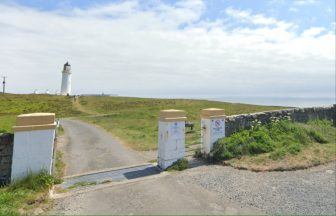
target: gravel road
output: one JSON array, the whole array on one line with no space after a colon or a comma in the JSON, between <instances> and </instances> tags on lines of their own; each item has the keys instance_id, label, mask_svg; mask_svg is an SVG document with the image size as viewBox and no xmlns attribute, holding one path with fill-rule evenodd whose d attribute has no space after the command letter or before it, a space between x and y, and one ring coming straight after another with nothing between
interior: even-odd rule
<instances>
[{"instance_id":1,"label":"gravel road","mask_svg":"<svg viewBox=\"0 0 336 216\"><path fill-rule=\"evenodd\" d=\"M244 206L254 207L262 210L269 214L308 214L312 215L321 214L336 214L336 190L335 186L336 182L335 168L336 162L323 166L321 166L305 170L278 172L269 172L259 173L243 170L238 170L230 167L216 166L205 166L186 171L190 174L179 176L181 180L189 182L191 184L195 184L215 193L219 196L240 203Z\"/></svg>"},{"instance_id":2,"label":"gravel road","mask_svg":"<svg viewBox=\"0 0 336 216\"><path fill-rule=\"evenodd\" d=\"M117 185L80 194L73 195L55 200L55 207L52 214L209 214L284 214L335 215L336 211L335 184L335 162L325 166L321 166L305 170L285 172L272 172L258 173L215 165L202 166L148 180L144 180L128 184Z\"/></svg>"},{"instance_id":3,"label":"gravel road","mask_svg":"<svg viewBox=\"0 0 336 216\"><path fill-rule=\"evenodd\" d=\"M70 196L54 200L54 210L49 214L56 215L62 214L69 215L83 214L88 215L145 215L211 215L215 214L218 215L227 214L231 215L236 214L258 214L263 213L252 207L246 207L242 206L238 203L217 195L198 186L187 182L183 180L178 180L178 176L183 173L174 173L170 175L161 176L136 182L112 186L96 190Z\"/></svg>"},{"instance_id":4,"label":"gravel road","mask_svg":"<svg viewBox=\"0 0 336 216\"><path fill-rule=\"evenodd\" d=\"M61 124L65 131L68 141L61 149L64 153L64 160L66 164L66 175L73 175L104 169L139 164L147 161L139 154L135 151L124 146L115 139L107 132L95 126L81 121L69 119L61 119Z\"/></svg>"}]
</instances>

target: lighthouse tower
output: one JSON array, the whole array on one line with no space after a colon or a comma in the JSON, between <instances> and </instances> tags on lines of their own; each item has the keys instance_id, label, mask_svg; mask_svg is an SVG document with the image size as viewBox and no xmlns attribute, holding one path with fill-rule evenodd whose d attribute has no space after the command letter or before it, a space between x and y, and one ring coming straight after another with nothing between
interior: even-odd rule
<instances>
[{"instance_id":1,"label":"lighthouse tower","mask_svg":"<svg viewBox=\"0 0 336 216\"><path fill-rule=\"evenodd\" d=\"M62 73L62 78L61 91L61 95L70 95L71 93L71 66L67 61L64 65Z\"/></svg>"}]
</instances>

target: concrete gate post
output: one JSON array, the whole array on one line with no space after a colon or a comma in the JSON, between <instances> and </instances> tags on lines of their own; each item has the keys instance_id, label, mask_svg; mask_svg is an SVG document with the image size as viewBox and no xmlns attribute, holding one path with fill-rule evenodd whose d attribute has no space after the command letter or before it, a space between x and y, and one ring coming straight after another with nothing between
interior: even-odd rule
<instances>
[{"instance_id":1,"label":"concrete gate post","mask_svg":"<svg viewBox=\"0 0 336 216\"><path fill-rule=\"evenodd\" d=\"M210 152L213 148L213 144L219 139L225 137L225 119L224 110L222 109L213 108L209 108L207 109L203 109L201 112L201 134L202 150L204 154L209 154Z\"/></svg>"},{"instance_id":2,"label":"concrete gate post","mask_svg":"<svg viewBox=\"0 0 336 216\"><path fill-rule=\"evenodd\" d=\"M159 112L158 133L159 131L158 138L158 166L164 169L170 166L176 161L184 157L185 153L185 130L186 112L181 110L163 110Z\"/></svg>"},{"instance_id":3,"label":"concrete gate post","mask_svg":"<svg viewBox=\"0 0 336 216\"><path fill-rule=\"evenodd\" d=\"M45 169L51 175L53 149L55 134L56 123L55 122L55 113L33 113L31 114L25 114L17 116L16 124L13 128L14 132L14 138L13 155L12 164L11 181L19 179L26 177L30 173L37 173Z\"/></svg>"}]
</instances>

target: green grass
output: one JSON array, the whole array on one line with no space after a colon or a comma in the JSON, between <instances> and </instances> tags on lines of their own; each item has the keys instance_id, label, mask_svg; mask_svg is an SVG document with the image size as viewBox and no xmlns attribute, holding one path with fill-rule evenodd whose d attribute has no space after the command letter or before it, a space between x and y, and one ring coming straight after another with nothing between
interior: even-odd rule
<instances>
[{"instance_id":1,"label":"green grass","mask_svg":"<svg viewBox=\"0 0 336 216\"><path fill-rule=\"evenodd\" d=\"M277 163L286 160L292 163L285 165L290 169L298 164L296 160L300 160L300 167L309 167L312 163L316 164L313 160L319 160L319 165L321 161L326 162L336 159L332 156L335 151L335 146L336 128L332 126L332 122L326 120L320 121L312 121L306 124L299 123L295 123L288 121L275 122L267 125L257 126L250 130L245 130L234 134L230 136L219 140L214 144L214 148L212 152L213 158L218 161L228 160L233 159L231 164L242 167L253 167L253 162L258 166L262 164L267 167L267 163L274 165L273 161Z\"/></svg>"},{"instance_id":2,"label":"green grass","mask_svg":"<svg viewBox=\"0 0 336 216\"><path fill-rule=\"evenodd\" d=\"M63 182L63 178L66 164L64 163L63 158L63 152L59 150L57 150L55 154L55 162L54 160L55 165L54 170L55 168L53 175L55 180L55 184L59 184Z\"/></svg>"},{"instance_id":3,"label":"green grass","mask_svg":"<svg viewBox=\"0 0 336 216\"><path fill-rule=\"evenodd\" d=\"M71 97L48 95L25 95L7 94L5 95L0 95L0 132L11 132L17 115L25 113L40 112L52 112L56 113L56 117L67 117L76 116L84 120L101 126L119 138L132 148L138 150L151 150L157 148L157 134L158 132L157 119L159 111L165 109L181 109L187 111L188 121L193 121L195 126L193 131L187 131L186 136L186 146L200 143L200 113L201 109L213 107L224 108L227 115L256 112L270 110L279 109L282 107L261 106L242 104L237 104L200 100L174 99L150 99L122 97L94 96L90 96L80 97L79 103L73 103ZM107 114L107 116L99 116L99 114Z\"/></svg>"},{"instance_id":4,"label":"green grass","mask_svg":"<svg viewBox=\"0 0 336 216\"><path fill-rule=\"evenodd\" d=\"M42 172L38 174L31 174L25 178L8 186L0 188L0 215L10 215L29 214L30 210L35 207L42 203L47 202L47 194L54 182L54 178L45 172Z\"/></svg>"},{"instance_id":5,"label":"green grass","mask_svg":"<svg viewBox=\"0 0 336 216\"><path fill-rule=\"evenodd\" d=\"M78 187L82 187L95 185L98 183L94 182L78 182L68 188L69 189L74 189Z\"/></svg>"},{"instance_id":6,"label":"green grass","mask_svg":"<svg viewBox=\"0 0 336 216\"><path fill-rule=\"evenodd\" d=\"M16 116L12 115L8 115L6 116L0 116L0 134L3 133L7 132L11 132L12 130L12 128L15 124Z\"/></svg>"},{"instance_id":7,"label":"green grass","mask_svg":"<svg viewBox=\"0 0 336 216\"><path fill-rule=\"evenodd\" d=\"M68 97L51 95L39 95L29 94L25 95L11 94L6 94L4 95L0 95L0 132L11 132L12 128L15 124L15 120L17 115L21 114L37 112L49 112L56 113L56 117L61 117L76 116L82 113L73 107L72 98Z\"/></svg>"},{"instance_id":8,"label":"green grass","mask_svg":"<svg viewBox=\"0 0 336 216\"><path fill-rule=\"evenodd\" d=\"M169 171L181 171L187 169L189 166L188 160L184 158L183 159L179 159L179 160L175 162L165 170Z\"/></svg>"},{"instance_id":9,"label":"green grass","mask_svg":"<svg viewBox=\"0 0 336 216\"><path fill-rule=\"evenodd\" d=\"M157 147L158 120L157 118L160 110L167 109L181 109L187 111L188 121L193 121L195 124L194 131L187 131L186 136L186 146L200 143L200 111L205 108L209 108L213 107L225 109L225 114L230 115L244 113L249 113L270 110L280 109L280 107L262 106L218 102L203 100L171 99L149 99L139 98L117 97L104 97L80 97L80 105L85 109L100 114L108 114L107 116L81 117L81 119L101 126L113 134L118 137L128 145L134 149L142 151L156 149Z\"/></svg>"}]
</instances>

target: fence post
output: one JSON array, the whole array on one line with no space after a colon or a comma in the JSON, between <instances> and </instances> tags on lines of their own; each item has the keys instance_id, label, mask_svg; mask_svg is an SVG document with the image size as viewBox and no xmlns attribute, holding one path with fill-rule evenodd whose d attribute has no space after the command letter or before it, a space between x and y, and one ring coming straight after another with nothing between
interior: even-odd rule
<instances>
[{"instance_id":1,"label":"fence post","mask_svg":"<svg viewBox=\"0 0 336 216\"><path fill-rule=\"evenodd\" d=\"M185 127L186 115L185 111L179 110L163 110L159 112L158 133L158 166L164 169L170 166L176 161L184 157L185 153Z\"/></svg>"},{"instance_id":2,"label":"fence post","mask_svg":"<svg viewBox=\"0 0 336 216\"><path fill-rule=\"evenodd\" d=\"M12 165L11 182L25 177L30 173L37 173L44 170L51 174L52 162L53 149L55 134L56 123L55 122L55 113L33 113L31 114L25 114L17 116L16 124L13 128L14 132L14 137L13 156Z\"/></svg>"},{"instance_id":3,"label":"fence post","mask_svg":"<svg viewBox=\"0 0 336 216\"><path fill-rule=\"evenodd\" d=\"M225 119L224 110L222 109L213 108L209 108L207 109L203 109L201 112L201 132L202 152L205 154L209 154L213 148L213 144L219 139L225 137Z\"/></svg>"}]
</instances>

